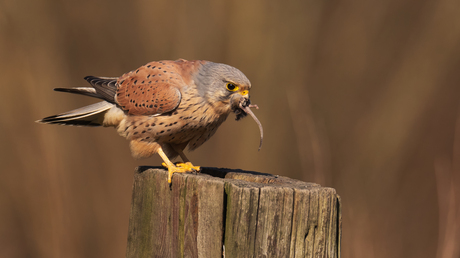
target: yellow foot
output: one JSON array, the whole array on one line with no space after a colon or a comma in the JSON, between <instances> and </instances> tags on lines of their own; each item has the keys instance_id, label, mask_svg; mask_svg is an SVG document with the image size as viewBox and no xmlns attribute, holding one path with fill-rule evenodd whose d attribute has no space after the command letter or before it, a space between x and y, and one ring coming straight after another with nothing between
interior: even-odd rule
<instances>
[{"instance_id":1,"label":"yellow foot","mask_svg":"<svg viewBox=\"0 0 460 258\"><path fill-rule=\"evenodd\" d=\"M177 172L178 173L192 172L196 172L200 170L200 166L194 166L191 162L188 162L184 163L177 163L176 165L172 164L171 167L164 163L162 163L163 166L168 168L169 175L168 178L168 183L171 183L172 174Z\"/></svg>"}]
</instances>

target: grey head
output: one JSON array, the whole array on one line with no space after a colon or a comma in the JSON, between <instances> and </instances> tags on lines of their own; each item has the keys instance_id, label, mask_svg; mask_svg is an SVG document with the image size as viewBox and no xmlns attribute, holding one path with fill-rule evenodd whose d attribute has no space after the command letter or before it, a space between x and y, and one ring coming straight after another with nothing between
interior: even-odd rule
<instances>
[{"instance_id":1,"label":"grey head","mask_svg":"<svg viewBox=\"0 0 460 258\"><path fill-rule=\"evenodd\" d=\"M261 124L250 108L254 107L258 109L257 105L251 105L249 97L249 91L251 88L251 84L248 78L241 71L234 67L225 64L209 62L205 62L199 69L193 79L202 98L213 106L223 115L228 115L232 110L236 115L236 121L248 115L250 115L255 121L258 124L261 136L259 151L262 144L263 134L263 129Z\"/></svg>"},{"instance_id":2,"label":"grey head","mask_svg":"<svg viewBox=\"0 0 460 258\"><path fill-rule=\"evenodd\" d=\"M210 62L206 62L200 68L194 79L196 85L199 93L205 100L212 104L222 104L229 109L224 111L229 112L237 107L241 98L245 98L249 99L249 89L251 88L251 84L248 78L238 69L228 65L224 64Z\"/></svg>"}]
</instances>

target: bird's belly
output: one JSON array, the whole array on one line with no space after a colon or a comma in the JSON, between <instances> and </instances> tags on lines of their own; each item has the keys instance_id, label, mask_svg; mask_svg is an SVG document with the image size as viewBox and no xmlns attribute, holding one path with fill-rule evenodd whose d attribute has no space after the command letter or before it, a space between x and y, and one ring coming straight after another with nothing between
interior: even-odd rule
<instances>
[{"instance_id":1,"label":"bird's belly","mask_svg":"<svg viewBox=\"0 0 460 258\"><path fill-rule=\"evenodd\" d=\"M180 144L190 142L189 147L191 149L195 149L201 145L213 135L217 129L225 120L227 116L216 117L215 119L195 117L185 117L172 114L167 116L129 116L123 121L122 121L117 129L119 134L129 140L138 140L152 142Z\"/></svg>"}]
</instances>

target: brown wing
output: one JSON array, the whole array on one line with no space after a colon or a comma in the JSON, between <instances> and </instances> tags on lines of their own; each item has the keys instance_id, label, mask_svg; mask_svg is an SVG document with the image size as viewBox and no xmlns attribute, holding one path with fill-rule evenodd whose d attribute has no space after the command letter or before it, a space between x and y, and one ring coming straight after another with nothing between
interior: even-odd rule
<instances>
[{"instance_id":1,"label":"brown wing","mask_svg":"<svg viewBox=\"0 0 460 258\"><path fill-rule=\"evenodd\" d=\"M121 76L118 80L118 87L116 95L116 100L123 110L127 111L129 115L152 115L165 113L174 110L179 104L181 100L181 94L180 89L185 86L183 79L176 66L172 61L165 61L163 62L152 62L143 66L136 70Z\"/></svg>"}]
</instances>

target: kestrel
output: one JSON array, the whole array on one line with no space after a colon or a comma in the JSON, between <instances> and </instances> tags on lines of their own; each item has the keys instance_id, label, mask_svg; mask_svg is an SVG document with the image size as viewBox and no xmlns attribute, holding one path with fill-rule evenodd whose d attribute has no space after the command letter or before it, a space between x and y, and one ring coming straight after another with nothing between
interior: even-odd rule
<instances>
[{"instance_id":1,"label":"kestrel","mask_svg":"<svg viewBox=\"0 0 460 258\"><path fill-rule=\"evenodd\" d=\"M229 65L200 60L189 61L182 59L174 61L157 61L149 63L120 77L100 77L88 76L84 78L93 87L57 88L53 90L65 92L80 94L105 100L104 101L67 112L44 118L36 122L42 123L81 126L94 126L115 127L120 135L130 141L130 148L134 158L146 158L158 153L164 161L163 165L168 168L169 173L168 182L171 182L172 173L183 172L199 171L200 167L194 165L188 160L183 151L187 145L189 150L196 149L209 139L226 119L231 112L236 113L236 121L248 114L258 123L260 134L260 140L259 151L262 144L263 134L262 126L250 108L258 106L250 104L249 93L251 84L247 77L239 70ZM179 155L184 162L175 164L170 161Z\"/></svg>"}]
</instances>

